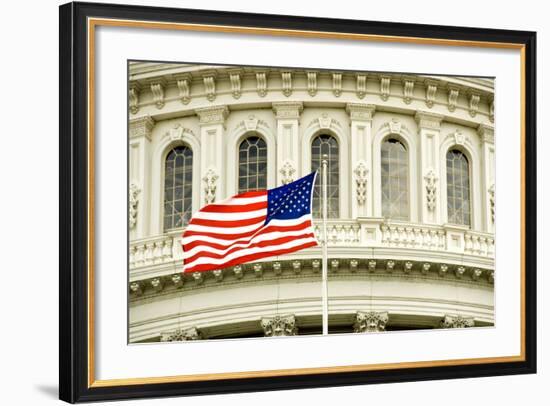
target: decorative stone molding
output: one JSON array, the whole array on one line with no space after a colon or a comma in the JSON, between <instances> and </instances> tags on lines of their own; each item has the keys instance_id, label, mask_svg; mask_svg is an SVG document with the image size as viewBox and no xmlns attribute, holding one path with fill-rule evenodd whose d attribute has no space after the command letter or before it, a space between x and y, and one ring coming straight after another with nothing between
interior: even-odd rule
<instances>
[{"instance_id":1,"label":"decorative stone molding","mask_svg":"<svg viewBox=\"0 0 550 406\"><path fill-rule=\"evenodd\" d=\"M241 265L238 265L233 267L233 272L235 276L237 279L241 279L243 276L243 269Z\"/></svg>"},{"instance_id":2,"label":"decorative stone molding","mask_svg":"<svg viewBox=\"0 0 550 406\"><path fill-rule=\"evenodd\" d=\"M465 273L466 270L465 267L461 266L458 266L455 270L455 276L460 279L462 278Z\"/></svg>"},{"instance_id":3,"label":"decorative stone molding","mask_svg":"<svg viewBox=\"0 0 550 406\"><path fill-rule=\"evenodd\" d=\"M283 71L282 73L281 71L282 81L282 87L283 95L287 97L289 97L292 93L292 73L288 71Z\"/></svg>"},{"instance_id":4,"label":"decorative stone molding","mask_svg":"<svg viewBox=\"0 0 550 406\"><path fill-rule=\"evenodd\" d=\"M306 72L307 78L307 82L308 94L312 97L314 97L317 93L317 72Z\"/></svg>"},{"instance_id":5,"label":"decorative stone molding","mask_svg":"<svg viewBox=\"0 0 550 406\"><path fill-rule=\"evenodd\" d=\"M474 269L472 272L472 279L476 281L479 280L479 279L483 272L483 270L479 269Z\"/></svg>"},{"instance_id":6,"label":"decorative stone molding","mask_svg":"<svg viewBox=\"0 0 550 406\"><path fill-rule=\"evenodd\" d=\"M413 265L414 264L410 261L405 261L404 265L403 270L405 273L410 273L412 269Z\"/></svg>"},{"instance_id":7,"label":"decorative stone molding","mask_svg":"<svg viewBox=\"0 0 550 406\"><path fill-rule=\"evenodd\" d=\"M331 271L336 272L337 272L339 268L340 262L338 259L332 259L330 262Z\"/></svg>"},{"instance_id":8,"label":"decorative stone molding","mask_svg":"<svg viewBox=\"0 0 550 406\"><path fill-rule=\"evenodd\" d=\"M209 125L224 124L229 112L228 106L216 106L214 107L208 107L196 109L195 112L198 116L200 125Z\"/></svg>"},{"instance_id":9,"label":"decorative stone molding","mask_svg":"<svg viewBox=\"0 0 550 406\"><path fill-rule=\"evenodd\" d=\"M424 129L439 130L444 117L442 115L434 113L422 111L418 111L415 115L415 119L420 129Z\"/></svg>"},{"instance_id":10,"label":"decorative stone molding","mask_svg":"<svg viewBox=\"0 0 550 406\"><path fill-rule=\"evenodd\" d=\"M359 261L355 259L353 259L349 261L350 270L353 274L354 273L356 272L358 267Z\"/></svg>"},{"instance_id":11,"label":"decorative stone molding","mask_svg":"<svg viewBox=\"0 0 550 406\"><path fill-rule=\"evenodd\" d=\"M196 327L194 327L184 330L179 329L171 332L161 332L161 341L164 342L190 341L203 339L202 334Z\"/></svg>"},{"instance_id":12,"label":"decorative stone molding","mask_svg":"<svg viewBox=\"0 0 550 406\"><path fill-rule=\"evenodd\" d=\"M178 289L182 287L183 287L184 281L184 279L180 273L176 274L174 274L171 276L171 280L174 286Z\"/></svg>"},{"instance_id":13,"label":"decorative stone molding","mask_svg":"<svg viewBox=\"0 0 550 406\"><path fill-rule=\"evenodd\" d=\"M303 103L299 102L274 102L272 106L277 119L298 119L300 116L300 114L303 110Z\"/></svg>"},{"instance_id":14,"label":"decorative stone molding","mask_svg":"<svg viewBox=\"0 0 550 406\"><path fill-rule=\"evenodd\" d=\"M369 170L368 170L365 162L361 160L357 164L354 170L356 185L357 201L359 205L363 205L366 201L367 197L367 186L368 176Z\"/></svg>"},{"instance_id":15,"label":"decorative stone molding","mask_svg":"<svg viewBox=\"0 0 550 406\"><path fill-rule=\"evenodd\" d=\"M202 285L204 283L204 279L203 272L193 272L192 275L193 278L198 285Z\"/></svg>"},{"instance_id":16,"label":"decorative stone molding","mask_svg":"<svg viewBox=\"0 0 550 406\"><path fill-rule=\"evenodd\" d=\"M495 184L493 184L489 187L488 191L490 207L491 219L491 221L494 225L495 219Z\"/></svg>"},{"instance_id":17,"label":"decorative stone molding","mask_svg":"<svg viewBox=\"0 0 550 406\"><path fill-rule=\"evenodd\" d=\"M431 267L431 263L424 263L423 262L421 271L423 274L427 274L429 271Z\"/></svg>"},{"instance_id":18,"label":"decorative stone molding","mask_svg":"<svg viewBox=\"0 0 550 406\"><path fill-rule=\"evenodd\" d=\"M437 84L439 83L432 81L426 81L426 105L430 108L432 108L434 104L437 91Z\"/></svg>"},{"instance_id":19,"label":"decorative stone molding","mask_svg":"<svg viewBox=\"0 0 550 406\"><path fill-rule=\"evenodd\" d=\"M222 269L217 269L219 270L215 270L212 272L217 283L218 282L222 282L223 280L224 274Z\"/></svg>"},{"instance_id":20,"label":"decorative stone molding","mask_svg":"<svg viewBox=\"0 0 550 406\"><path fill-rule=\"evenodd\" d=\"M382 131L388 131L389 133L396 134L400 134L403 130L409 132L409 129L396 118L392 118L391 120L386 122L382 124L378 130L379 132Z\"/></svg>"},{"instance_id":21,"label":"decorative stone molding","mask_svg":"<svg viewBox=\"0 0 550 406\"><path fill-rule=\"evenodd\" d=\"M190 95L192 78L190 74L183 74L185 75L180 75L176 77L176 83L178 88L179 94L179 98L181 103L185 105L189 103L191 99Z\"/></svg>"},{"instance_id":22,"label":"decorative stone molding","mask_svg":"<svg viewBox=\"0 0 550 406\"><path fill-rule=\"evenodd\" d=\"M440 328L465 328L474 327L475 323L473 317L465 317L458 315L445 315L442 320L440 324Z\"/></svg>"},{"instance_id":23,"label":"decorative stone molding","mask_svg":"<svg viewBox=\"0 0 550 406\"><path fill-rule=\"evenodd\" d=\"M484 124L480 124L477 129L478 135L479 135L482 142L494 144L494 127L489 125Z\"/></svg>"},{"instance_id":24,"label":"decorative stone molding","mask_svg":"<svg viewBox=\"0 0 550 406\"><path fill-rule=\"evenodd\" d=\"M457 128L453 134L454 139L454 143L457 145L464 145L466 140L466 136L459 130Z\"/></svg>"},{"instance_id":25,"label":"decorative stone molding","mask_svg":"<svg viewBox=\"0 0 550 406\"><path fill-rule=\"evenodd\" d=\"M250 114L247 119L243 120L237 124L233 130L234 133L239 133L250 131L257 131L259 130L265 132L269 131L270 128L266 121L256 118L254 114Z\"/></svg>"},{"instance_id":26,"label":"decorative stone molding","mask_svg":"<svg viewBox=\"0 0 550 406\"><path fill-rule=\"evenodd\" d=\"M216 172L214 168L209 168L206 172L203 178L202 178L205 184L205 203L210 204L214 202L216 198L216 190L217 186L216 184L219 177Z\"/></svg>"},{"instance_id":27,"label":"decorative stone molding","mask_svg":"<svg viewBox=\"0 0 550 406\"><path fill-rule=\"evenodd\" d=\"M131 183L129 187L129 228L132 229L136 226L137 221L138 207L138 203L139 201L138 196L141 190L135 183Z\"/></svg>"},{"instance_id":28,"label":"decorative stone molding","mask_svg":"<svg viewBox=\"0 0 550 406\"><path fill-rule=\"evenodd\" d=\"M142 117L130 120L129 125L129 136L131 139L135 138L144 137L150 141L153 128L154 128L155 122L150 116Z\"/></svg>"},{"instance_id":29,"label":"decorative stone molding","mask_svg":"<svg viewBox=\"0 0 550 406\"><path fill-rule=\"evenodd\" d=\"M355 321L353 327L355 333L378 332L383 332L389 319L388 312L372 312L374 311L366 312L358 311L355 316Z\"/></svg>"},{"instance_id":30,"label":"decorative stone molding","mask_svg":"<svg viewBox=\"0 0 550 406\"><path fill-rule=\"evenodd\" d=\"M342 93L342 74L340 73L333 73L332 76L332 90L335 97L340 97Z\"/></svg>"},{"instance_id":31,"label":"decorative stone molding","mask_svg":"<svg viewBox=\"0 0 550 406\"><path fill-rule=\"evenodd\" d=\"M376 106L374 105L355 103L347 103L346 106L346 111L349 115L352 121L371 121L375 112Z\"/></svg>"},{"instance_id":32,"label":"decorative stone molding","mask_svg":"<svg viewBox=\"0 0 550 406\"><path fill-rule=\"evenodd\" d=\"M412 102L414 89L414 85L415 83L414 78L405 77L403 80L403 100L405 104L409 104Z\"/></svg>"},{"instance_id":33,"label":"decorative stone molding","mask_svg":"<svg viewBox=\"0 0 550 406\"><path fill-rule=\"evenodd\" d=\"M444 264L440 264L439 271L439 275L442 276L446 275L448 271L448 265Z\"/></svg>"},{"instance_id":34,"label":"decorative stone molding","mask_svg":"<svg viewBox=\"0 0 550 406\"><path fill-rule=\"evenodd\" d=\"M489 102L489 119L493 124L494 120L494 97L491 97L488 102Z\"/></svg>"},{"instance_id":35,"label":"decorative stone molding","mask_svg":"<svg viewBox=\"0 0 550 406\"><path fill-rule=\"evenodd\" d=\"M382 76L380 79L380 96L383 101L387 101L389 97L390 93L390 88L391 78L388 76Z\"/></svg>"},{"instance_id":36,"label":"decorative stone molding","mask_svg":"<svg viewBox=\"0 0 550 406\"><path fill-rule=\"evenodd\" d=\"M459 88L457 87L449 87L448 92L448 109L450 112L454 112L456 108L458 100L459 94Z\"/></svg>"},{"instance_id":37,"label":"decorative stone molding","mask_svg":"<svg viewBox=\"0 0 550 406\"><path fill-rule=\"evenodd\" d=\"M204 88L206 95L208 101L212 102L215 100L216 96L216 76L217 76L215 72L205 72L203 75L203 80Z\"/></svg>"},{"instance_id":38,"label":"decorative stone molding","mask_svg":"<svg viewBox=\"0 0 550 406\"><path fill-rule=\"evenodd\" d=\"M164 99L166 83L164 79L156 79L150 82L150 88L153 95L153 99L157 109L161 109L164 107L165 103Z\"/></svg>"},{"instance_id":39,"label":"decorative stone molding","mask_svg":"<svg viewBox=\"0 0 550 406\"><path fill-rule=\"evenodd\" d=\"M296 320L294 315L285 315L283 316L277 315L273 317L262 317L261 322L261 326L264 332L264 337L289 336L293 336L297 335L298 331L296 324Z\"/></svg>"},{"instance_id":40,"label":"decorative stone molding","mask_svg":"<svg viewBox=\"0 0 550 406\"><path fill-rule=\"evenodd\" d=\"M285 185L290 183L294 181L294 174L296 173L296 169L295 169L293 164L290 160L286 160L281 166L280 170L278 171L281 173L282 177L282 184Z\"/></svg>"},{"instance_id":41,"label":"decorative stone molding","mask_svg":"<svg viewBox=\"0 0 550 406\"><path fill-rule=\"evenodd\" d=\"M469 95L469 113L471 117L475 117L479 111L479 106L480 96L479 94L474 92L470 92Z\"/></svg>"},{"instance_id":42,"label":"decorative stone molding","mask_svg":"<svg viewBox=\"0 0 550 406\"><path fill-rule=\"evenodd\" d=\"M187 134L195 138L196 138L196 136L193 131L185 127L181 124L180 123L176 123L171 129L164 134L164 137L170 139L170 141L183 141L185 137L184 134Z\"/></svg>"},{"instance_id":43,"label":"decorative stone molding","mask_svg":"<svg viewBox=\"0 0 550 406\"><path fill-rule=\"evenodd\" d=\"M363 99L365 97L366 93L366 89L367 75L362 75L360 74L356 76L356 92L357 96L359 99Z\"/></svg>"},{"instance_id":44,"label":"decorative stone molding","mask_svg":"<svg viewBox=\"0 0 550 406\"><path fill-rule=\"evenodd\" d=\"M430 169L424 177L426 192L426 202L428 210L431 211L435 210L436 206L436 193L437 189L436 187L437 177L433 169Z\"/></svg>"},{"instance_id":45,"label":"decorative stone molding","mask_svg":"<svg viewBox=\"0 0 550 406\"><path fill-rule=\"evenodd\" d=\"M229 75L232 91L232 95L234 99L238 99L240 98L242 93L241 88L241 71L239 70L229 71Z\"/></svg>"},{"instance_id":46,"label":"decorative stone molding","mask_svg":"<svg viewBox=\"0 0 550 406\"><path fill-rule=\"evenodd\" d=\"M136 294L134 295L141 296L143 293L143 291L141 283L137 282L133 282L131 283L130 284L130 289L131 293Z\"/></svg>"},{"instance_id":47,"label":"decorative stone molding","mask_svg":"<svg viewBox=\"0 0 550 406\"><path fill-rule=\"evenodd\" d=\"M275 274L276 275L281 275L282 271L282 267L280 262L277 261L273 263L272 267Z\"/></svg>"},{"instance_id":48,"label":"decorative stone molding","mask_svg":"<svg viewBox=\"0 0 550 406\"><path fill-rule=\"evenodd\" d=\"M301 269L302 263L299 261L293 261L292 264L292 268L295 274L299 274L301 273Z\"/></svg>"},{"instance_id":49,"label":"decorative stone molding","mask_svg":"<svg viewBox=\"0 0 550 406\"><path fill-rule=\"evenodd\" d=\"M258 264L260 263L253 265L254 272L256 277L261 277L263 274L263 269L262 264Z\"/></svg>"},{"instance_id":50,"label":"decorative stone molding","mask_svg":"<svg viewBox=\"0 0 550 406\"><path fill-rule=\"evenodd\" d=\"M392 273L394 269L395 265L395 261L391 260L388 260L386 263L386 270L388 273Z\"/></svg>"},{"instance_id":51,"label":"decorative stone molding","mask_svg":"<svg viewBox=\"0 0 550 406\"><path fill-rule=\"evenodd\" d=\"M374 260L369 260L367 266L368 264L368 271L370 272L374 272L376 270L376 266L377 262Z\"/></svg>"},{"instance_id":52,"label":"decorative stone molding","mask_svg":"<svg viewBox=\"0 0 550 406\"><path fill-rule=\"evenodd\" d=\"M136 114L139 110L139 94L141 90L141 86L136 82L131 82L129 86L129 107L130 111L132 114Z\"/></svg>"},{"instance_id":53,"label":"decorative stone molding","mask_svg":"<svg viewBox=\"0 0 550 406\"><path fill-rule=\"evenodd\" d=\"M162 279L157 277L158 278L153 278L151 281L151 286L155 292L159 293L158 292L162 291L164 284Z\"/></svg>"},{"instance_id":54,"label":"decorative stone molding","mask_svg":"<svg viewBox=\"0 0 550 406\"><path fill-rule=\"evenodd\" d=\"M265 71L258 71L260 72L256 72L256 80L257 92L260 97L265 97L267 93L267 75Z\"/></svg>"},{"instance_id":55,"label":"decorative stone molding","mask_svg":"<svg viewBox=\"0 0 550 406\"><path fill-rule=\"evenodd\" d=\"M319 273L321 265L321 261L317 259L314 259L312 262L312 269L314 273Z\"/></svg>"}]
</instances>

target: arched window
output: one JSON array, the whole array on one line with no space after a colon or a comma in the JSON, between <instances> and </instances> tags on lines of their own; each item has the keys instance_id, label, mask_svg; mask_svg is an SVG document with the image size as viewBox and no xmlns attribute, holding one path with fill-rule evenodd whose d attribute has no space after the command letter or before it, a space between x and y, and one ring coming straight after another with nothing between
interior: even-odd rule
<instances>
[{"instance_id":1,"label":"arched window","mask_svg":"<svg viewBox=\"0 0 550 406\"><path fill-rule=\"evenodd\" d=\"M191 217L192 211L192 180L193 152L188 146L179 146L172 149L168 154L165 161L164 192L164 230L186 226Z\"/></svg>"},{"instance_id":2,"label":"arched window","mask_svg":"<svg viewBox=\"0 0 550 406\"><path fill-rule=\"evenodd\" d=\"M321 203L322 199L321 180L322 177L321 168L322 155L328 155L327 176L327 218L339 218L339 147L336 138L330 135L323 134L314 138L312 143L311 158L311 167L312 171L319 170L313 194L313 215L316 219L322 217L322 207Z\"/></svg>"},{"instance_id":3,"label":"arched window","mask_svg":"<svg viewBox=\"0 0 550 406\"><path fill-rule=\"evenodd\" d=\"M253 136L243 140L239 147L239 170L238 189L239 193L253 190L266 189L267 181L267 146L265 141L261 137Z\"/></svg>"},{"instance_id":4,"label":"arched window","mask_svg":"<svg viewBox=\"0 0 550 406\"><path fill-rule=\"evenodd\" d=\"M469 226L471 221L470 191L469 168L469 163L465 154L458 150L449 150L446 156L447 178L447 197L448 219L449 223L464 225Z\"/></svg>"},{"instance_id":5,"label":"arched window","mask_svg":"<svg viewBox=\"0 0 550 406\"><path fill-rule=\"evenodd\" d=\"M382 143L381 150L381 182L382 204L382 215L387 218L399 220L408 220L410 212L409 209L409 169L408 154L405 145L398 140L393 138L389 138Z\"/></svg>"}]
</instances>

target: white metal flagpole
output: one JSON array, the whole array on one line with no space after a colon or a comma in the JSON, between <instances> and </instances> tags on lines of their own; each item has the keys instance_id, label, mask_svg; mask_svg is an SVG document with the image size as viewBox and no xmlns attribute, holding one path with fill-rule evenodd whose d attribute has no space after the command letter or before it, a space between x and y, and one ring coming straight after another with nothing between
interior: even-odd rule
<instances>
[{"instance_id":1,"label":"white metal flagpole","mask_svg":"<svg viewBox=\"0 0 550 406\"><path fill-rule=\"evenodd\" d=\"M328 335L328 244L327 221L327 177L328 155L323 153L322 158L322 218L323 236L322 259L322 296L323 312L322 317L323 335Z\"/></svg>"}]
</instances>

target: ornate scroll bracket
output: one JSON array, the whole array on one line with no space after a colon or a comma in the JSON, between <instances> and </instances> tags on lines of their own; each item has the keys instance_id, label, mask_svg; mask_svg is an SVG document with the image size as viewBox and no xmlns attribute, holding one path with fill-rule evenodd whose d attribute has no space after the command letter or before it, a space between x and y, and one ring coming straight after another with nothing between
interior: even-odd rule
<instances>
[{"instance_id":1,"label":"ornate scroll bracket","mask_svg":"<svg viewBox=\"0 0 550 406\"><path fill-rule=\"evenodd\" d=\"M368 175L369 171L364 161L359 161L354 171L356 183L357 201L359 205L363 205L366 201L367 197L367 187Z\"/></svg>"},{"instance_id":2,"label":"ornate scroll bracket","mask_svg":"<svg viewBox=\"0 0 550 406\"><path fill-rule=\"evenodd\" d=\"M342 93L342 74L340 73L333 73L332 78L332 90L335 97L339 97Z\"/></svg>"},{"instance_id":3,"label":"ornate scroll bracket","mask_svg":"<svg viewBox=\"0 0 550 406\"><path fill-rule=\"evenodd\" d=\"M219 177L214 169L215 168L209 168L203 178L203 180L205 183L205 203L210 204L214 202L216 197L216 190L217 186L216 184Z\"/></svg>"},{"instance_id":4,"label":"ornate scroll bracket","mask_svg":"<svg viewBox=\"0 0 550 406\"><path fill-rule=\"evenodd\" d=\"M445 315L442 320L440 324L441 328L463 328L474 327L474 321L473 317L464 317L459 315L455 316L449 315Z\"/></svg>"},{"instance_id":5,"label":"ornate scroll bracket","mask_svg":"<svg viewBox=\"0 0 550 406\"><path fill-rule=\"evenodd\" d=\"M261 326L264 331L264 335L267 337L284 336L292 336L297 335L298 330L296 324L295 315L287 315L281 316L277 315L273 317L263 317L261 320Z\"/></svg>"},{"instance_id":6,"label":"ornate scroll bracket","mask_svg":"<svg viewBox=\"0 0 550 406\"><path fill-rule=\"evenodd\" d=\"M286 160L281 167L282 168L278 171L281 173L282 177L282 184L285 185L294 181L294 175L296 171L293 164L290 160Z\"/></svg>"},{"instance_id":7,"label":"ornate scroll bracket","mask_svg":"<svg viewBox=\"0 0 550 406\"><path fill-rule=\"evenodd\" d=\"M282 89L284 96L289 97L292 93L292 73L290 72L283 72L281 73L282 79Z\"/></svg>"},{"instance_id":8,"label":"ornate scroll bracket","mask_svg":"<svg viewBox=\"0 0 550 406\"><path fill-rule=\"evenodd\" d=\"M161 341L163 342L186 341L190 341L203 339L202 334L197 328L193 327L188 329L183 330L179 329L171 332L161 332Z\"/></svg>"},{"instance_id":9,"label":"ornate scroll bracket","mask_svg":"<svg viewBox=\"0 0 550 406\"><path fill-rule=\"evenodd\" d=\"M412 102L414 90L414 86L415 82L413 78L407 78L404 78L403 93L403 100L405 104L409 104Z\"/></svg>"},{"instance_id":10,"label":"ornate scroll bracket","mask_svg":"<svg viewBox=\"0 0 550 406\"><path fill-rule=\"evenodd\" d=\"M389 317L387 312L367 312L357 311L355 318L355 322L353 327L355 333L376 332L380 332L385 331L385 328L388 321Z\"/></svg>"},{"instance_id":11,"label":"ornate scroll bracket","mask_svg":"<svg viewBox=\"0 0 550 406\"><path fill-rule=\"evenodd\" d=\"M190 75L184 75L176 78L176 82L179 92L179 96L181 103L185 105L189 103L191 99L190 95L191 87L191 83L192 79Z\"/></svg>"},{"instance_id":12,"label":"ornate scroll bracket","mask_svg":"<svg viewBox=\"0 0 550 406\"><path fill-rule=\"evenodd\" d=\"M390 93L390 88L391 78L389 77L381 77L380 80L380 96L383 101L387 101L389 99Z\"/></svg>"},{"instance_id":13,"label":"ornate scroll bracket","mask_svg":"<svg viewBox=\"0 0 550 406\"><path fill-rule=\"evenodd\" d=\"M129 105L130 111L132 114L136 114L139 110L139 95L141 88L141 86L136 82L130 84L129 89Z\"/></svg>"},{"instance_id":14,"label":"ornate scroll bracket","mask_svg":"<svg viewBox=\"0 0 550 406\"><path fill-rule=\"evenodd\" d=\"M211 102L215 100L216 96L216 73L214 72L209 72L203 75L203 82L207 100Z\"/></svg>"},{"instance_id":15,"label":"ornate scroll bracket","mask_svg":"<svg viewBox=\"0 0 550 406\"><path fill-rule=\"evenodd\" d=\"M437 180L438 180L433 169L430 169L424 177L425 181L426 195L426 202L428 210L433 211L436 207L436 193L437 189L436 184Z\"/></svg>"},{"instance_id":16,"label":"ornate scroll bracket","mask_svg":"<svg viewBox=\"0 0 550 406\"><path fill-rule=\"evenodd\" d=\"M365 75L357 75L356 80L356 90L357 96L359 99L363 99L365 97L366 93L366 88L367 76Z\"/></svg>"},{"instance_id":17,"label":"ornate scroll bracket","mask_svg":"<svg viewBox=\"0 0 550 406\"><path fill-rule=\"evenodd\" d=\"M260 97L265 97L267 93L267 76L266 72L256 72L256 78L257 92Z\"/></svg>"},{"instance_id":18,"label":"ornate scroll bracket","mask_svg":"<svg viewBox=\"0 0 550 406\"><path fill-rule=\"evenodd\" d=\"M137 222L138 206L139 201L138 196L141 190L135 183L131 183L129 187L129 228L132 229L134 228Z\"/></svg>"},{"instance_id":19,"label":"ornate scroll bracket","mask_svg":"<svg viewBox=\"0 0 550 406\"><path fill-rule=\"evenodd\" d=\"M306 73L307 77L307 82L308 94L312 97L314 97L317 93L317 73L315 72L308 72Z\"/></svg>"},{"instance_id":20,"label":"ornate scroll bracket","mask_svg":"<svg viewBox=\"0 0 550 406\"><path fill-rule=\"evenodd\" d=\"M164 107L165 103L165 88L166 84L164 80L160 80L156 81L152 81L150 84L150 88L153 95L153 99L157 108L158 109L162 109Z\"/></svg>"},{"instance_id":21,"label":"ornate scroll bracket","mask_svg":"<svg viewBox=\"0 0 550 406\"><path fill-rule=\"evenodd\" d=\"M426 105L430 108L432 108L434 104L437 91L437 82L433 82L429 81L430 82L426 82Z\"/></svg>"},{"instance_id":22,"label":"ornate scroll bracket","mask_svg":"<svg viewBox=\"0 0 550 406\"><path fill-rule=\"evenodd\" d=\"M242 93L241 88L241 74L239 70L235 70L237 71L232 71L229 73L230 81L232 89L232 95L234 99L238 99L240 98Z\"/></svg>"}]
</instances>

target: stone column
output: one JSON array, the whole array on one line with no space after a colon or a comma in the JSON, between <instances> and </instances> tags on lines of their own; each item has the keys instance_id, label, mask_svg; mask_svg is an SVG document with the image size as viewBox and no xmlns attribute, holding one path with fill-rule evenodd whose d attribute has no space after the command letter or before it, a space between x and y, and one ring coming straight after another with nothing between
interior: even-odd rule
<instances>
[{"instance_id":1,"label":"stone column","mask_svg":"<svg viewBox=\"0 0 550 406\"><path fill-rule=\"evenodd\" d=\"M146 116L130 120L129 125L129 200L129 221L130 239L136 239L148 236L149 230L149 200L145 198L151 196L150 185L151 162L150 151L152 132L155 122L151 117Z\"/></svg>"},{"instance_id":2,"label":"stone column","mask_svg":"<svg viewBox=\"0 0 550 406\"><path fill-rule=\"evenodd\" d=\"M376 106L367 104L353 103L346 104L346 110L350 116L351 138L350 142L351 156L351 194L352 198L351 207L351 218L364 217L373 217L372 158L372 121Z\"/></svg>"},{"instance_id":3,"label":"stone column","mask_svg":"<svg viewBox=\"0 0 550 406\"><path fill-rule=\"evenodd\" d=\"M203 338L201 332L197 328L193 327L188 329L182 330L181 329L170 332L161 332L161 341L163 342L182 341L186 341L199 340Z\"/></svg>"},{"instance_id":4,"label":"stone column","mask_svg":"<svg viewBox=\"0 0 550 406\"><path fill-rule=\"evenodd\" d=\"M200 130L201 152L201 166L200 175L201 181L200 202L199 207L226 198L226 173L224 169L226 162L226 153L225 149L226 145L224 134L225 130L225 120L229 113L227 106L216 106L197 109L195 111L199 118Z\"/></svg>"},{"instance_id":5,"label":"stone column","mask_svg":"<svg viewBox=\"0 0 550 406\"><path fill-rule=\"evenodd\" d=\"M458 315L445 315L440 323L440 328L463 328L474 327L474 321L473 317L465 317Z\"/></svg>"},{"instance_id":6,"label":"stone column","mask_svg":"<svg viewBox=\"0 0 550 406\"><path fill-rule=\"evenodd\" d=\"M440 140L440 126L443 119L442 115L426 112L418 111L415 116L418 126L418 133L420 142L419 161L420 175L418 184L420 200L419 222L429 224L441 224L441 206L443 203L437 198L441 195L438 192L440 185L439 173L440 175L440 156L439 152Z\"/></svg>"},{"instance_id":7,"label":"stone column","mask_svg":"<svg viewBox=\"0 0 550 406\"><path fill-rule=\"evenodd\" d=\"M488 232L493 233L495 230L494 211L495 207L495 158L494 135L494 128L495 127L483 124L478 127L478 133L480 138L481 144L482 195L483 219L484 229Z\"/></svg>"},{"instance_id":8,"label":"stone column","mask_svg":"<svg viewBox=\"0 0 550 406\"><path fill-rule=\"evenodd\" d=\"M353 326L354 332L358 333L373 332L380 332L385 331L385 327L388 321L389 317L387 312L372 312L374 311L366 312L358 311L355 317L355 321Z\"/></svg>"},{"instance_id":9,"label":"stone column","mask_svg":"<svg viewBox=\"0 0 550 406\"><path fill-rule=\"evenodd\" d=\"M273 104L273 109L276 116L277 124L277 163L276 167L277 173L277 186L287 183L300 177L305 175L300 172L300 151L299 122L300 114L304 108L302 102L277 102Z\"/></svg>"},{"instance_id":10,"label":"stone column","mask_svg":"<svg viewBox=\"0 0 550 406\"><path fill-rule=\"evenodd\" d=\"M295 315L287 315L281 316L277 315L273 317L263 317L261 320L261 326L264 332L264 337L285 336L292 336L297 335L298 329L296 325Z\"/></svg>"}]
</instances>

